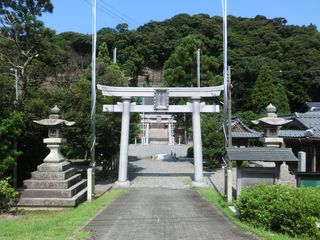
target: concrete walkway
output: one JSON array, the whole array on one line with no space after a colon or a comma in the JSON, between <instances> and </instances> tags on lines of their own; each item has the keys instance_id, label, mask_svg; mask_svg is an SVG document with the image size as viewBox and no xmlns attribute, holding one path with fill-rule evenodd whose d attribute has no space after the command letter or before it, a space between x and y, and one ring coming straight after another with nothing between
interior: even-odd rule
<instances>
[{"instance_id":1,"label":"concrete walkway","mask_svg":"<svg viewBox=\"0 0 320 240\"><path fill-rule=\"evenodd\" d=\"M196 191L190 188L190 183L193 178L194 170L192 160L184 158L180 159L161 159L155 160L150 157L155 154L167 154L173 151L178 157L185 156L187 147L179 146L171 147L160 145L151 145L147 146L130 146L129 150L130 154L128 174L131 184L131 188L128 193L121 196L107 207L86 226L85 229L91 231L91 239L98 240L106 239L111 240L190 240L228 239L237 240L258 239L238 229L224 217ZM205 179L209 184L211 183L210 176L215 173L205 172Z\"/></svg>"},{"instance_id":2,"label":"concrete walkway","mask_svg":"<svg viewBox=\"0 0 320 240\"><path fill-rule=\"evenodd\" d=\"M211 239L218 240L226 239L239 240L258 239L238 229L223 216L197 192L191 189L182 189L136 188L123 195L112 203L90 222L85 228L92 232L91 239L104 240L176 240L207 240Z\"/></svg>"},{"instance_id":3,"label":"concrete walkway","mask_svg":"<svg viewBox=\"0 0 320 240\"><path fill-rule=\"evenodd\" d=\"M179 145L174 146L160 145L150 145L146 146L136 145L129 145L129 151L130 157L129 162L128 175L131 182L131 188L129 193L123 195L112 203L90 222L85 228L92 232L91 239L101 240L105 239L112 240L175 240L228 239L232 240L251 239L258 239L252 236L237 228L224 217L196 191L190 188L190 184L194 174L194 167L191 159L184 158L174 159L155 159L153 155L175 153L177 157L186 156L187 146ZM205 181L212 187L223 193L224 181L224 173L223 169L219 169L212 172L204 171ZM288 183L292 183L285 165L283 165L281 178L282 182ZM233 186L235 186L235 168L233 171ZM101 185L102 188L107 185Z\"/></svg>"},{"instance_id":4,"label":"concrete walkway","mask_svg":"<svg viewBox=\"0 0 320 240\"><path fill-rule=\"evenodd\" d=\"M163 159L159 160L147 159L140 159L133 161L129 161L129 179L131 182L131 187L136 188L169 188L177 189L190 188L189 183L190 184L194 174L193 165L190 160L169 160Z\"/></svg>"}]
</instances>

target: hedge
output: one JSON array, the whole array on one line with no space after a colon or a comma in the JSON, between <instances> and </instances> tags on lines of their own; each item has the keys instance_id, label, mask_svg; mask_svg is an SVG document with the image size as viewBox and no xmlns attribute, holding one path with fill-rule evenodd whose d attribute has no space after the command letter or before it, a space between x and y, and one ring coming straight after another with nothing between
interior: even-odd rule
<instances>
[{"instance_id":1,"label":"hedge","mask_svg":"<svg viewBox=\"0 0 320 240\"><path fill-rule=\"evenodd\" d=\"M306 188L298 188L286 185L268 185L262 184L251 188L243 189L239 198L235 204L238 214L239 219L256 227L261 227L265 229L296 237L310 237L313 239L320 239L320 229L317 228L316 223L320 223L320 187Z\"/></svg>"}]
</instances>

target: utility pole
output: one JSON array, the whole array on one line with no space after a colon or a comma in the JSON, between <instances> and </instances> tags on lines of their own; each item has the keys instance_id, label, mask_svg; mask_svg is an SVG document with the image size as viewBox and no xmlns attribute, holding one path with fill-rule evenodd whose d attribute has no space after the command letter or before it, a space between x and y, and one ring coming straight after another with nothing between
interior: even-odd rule
<instances>
[{"instance_id":1,"label":"utility pole","mask_svg":"<svg viewBox=\"0 0 320 240\"><path fill-rule=\"evenodd\" d=\"M228 112L228 78L227 73L228 75L227 62L227 0L222 0L222 4L223 24L223 66L224 86L224 122L223 127L225 134L225 147L229 146L228 145L228 134L227 130L228 130L227 124ZM228 162L228 167L230 167L230 162Z\"/></svg>"},{"instance_id":2,"label":"utility pole","mask_svg":"<svg viewBox=\"0 0 320 240\"><path fill-rule=\"evenodd\" d=\"M227 0L222 0L223 25L223 62L224 72L223 70L224 78L224 122L223 127L225 135L225 150L232 145L231 130L231 102L230 85L231 87L230 69L227 64L228 63L227 58L228 55L227 52ZM232 202L232 164L230 159L227 159L227 165L225 169L225 196L228 203Z\"/></svg>"},{"instance_id":3,"label":"utility pole","mask_svg":"<svg viewBox=\"0 0 320 240\"><path fill-rule=\"evenodd\" d=\"M143 116L142 127L143 132L142 145L146 145L146 131L145 116L145 112L143 112ZM142 97L142 104L145 105L145 97Z\"/></svg>"},{"instance_id":4,"label":"utility pole","mask_svg":"<svg viewBox=\"0 0 320 240\"><path fill-rule=\"evenodd\" d=\"M12 68L9 70L14 71L15 81L15 94L14 107L14 111L16 112L18 107L19 97L19 82L18 69L14 68L14 69ZM13 168L13 187L16 188L17 186L17 176L18 178L17 169L17 160L16 158ZM18 145L16 138L14 141L14 149L16 149L17 151Z\"/></svg>"},{"instance_id":5,"label":"utility pole","mask_svg":"<svg viewBox=\"0 0 320 240\"><path fill-rule=\"evenodd\" d=\"M186 113L184 113L184 136L185 144L188 145L188 141L187 130L187 124Z\"/></svg>"},{"instance_id":6,"label":"utility pole","mask_svg":"<svg viewBox=\"0 0 320 240\"><path fill-rule=\"evenodd\" d=\"M115 65L117 62L117 49L115 46L113 53L113 59Z\"/></svg>"},{"instance_id":7,"label":"utility pole","mask_svg":"<svg viewBox=\"0 0 320 240\"><path fill-rule=\"evenodd\" d=\"M200 87L200 47L197 51L197 87Z\"/></svg>"},{"instance_id":8,"label":"utility pole","mask_svg":"<svg viewBox=\"0 0 320 240\"><path fill-rule=\"evenodd\" d=\"M16 109L18 104L19 98L19 80L18 73L18 69L14 69L15 79L15 101L14 103Z\"/></svg>"},{"instance_id":9,"label":"utility pole","mask_svg":"<svg viewBox=\"0 0 320 240\"><path fill-rule=\"evenodd\" d=\"M227 120L228 128L228 142L227 146L230 147L232 147L232 128L231 119L232 115L231 104L231 86L232 88L231 81L231 68L232 67L228 66L227 78L228 90L228 122Z\"/></svg>"},{"instance_id":10,"label":"utility pole","mask_svg":"<svg viewBox=\"0 0 320 240\"><path fill-rule=\"evenodd\" d=\"M96 0L92 0L92 69L91 76L92 74L91 91L91 150L91 159L92 175L87 177L90 177L92 181L91 182L92 184L90 189L93 191L91 193L94 197L95 189L95 157L96 135L96 44L97 40L96 21Z\"/></svg>"}]
</instances>

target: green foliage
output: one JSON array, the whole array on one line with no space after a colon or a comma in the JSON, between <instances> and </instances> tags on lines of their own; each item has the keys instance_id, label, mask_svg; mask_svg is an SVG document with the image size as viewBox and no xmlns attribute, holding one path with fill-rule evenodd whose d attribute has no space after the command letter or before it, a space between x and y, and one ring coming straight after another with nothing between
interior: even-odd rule
<instances>
[{"instance_id":1,"label":"green foliage","mask_svg":"<svg viewBox=\"0 0 320 240\"><path fill-rule=\"evenodd\" d=\"M26 74L27 68L32 62L32 60L39 56L43 49L50 45L50 41L54 34L53 30L46 29L41 21L37 20L37 17L42 15L43 12L52 12L53 6L50 0L43 0L39 1L35 0L25 1L3 0L0 4L0 20L1 24L0 31L0 60L8 69L12 67L19 70L19 74L21 83L20 89L24 90L26 86L27 82Z\"/></svg>"},{"instance_id":2,"label":"green foliage","mask_svg":"<svg viewBox=\"0 0 320 240\"><path fill-rule=\"evenodd\" d=\"M18 197L18 193L9 185L10 178L6 178L4 179L0 179L0 213L2 213L8 210L15 202L17 197Z\"/></svg>"},{"instance_id":3,"label":"green foliage","mask_svg":"<svg viewBox=\"0 0 320 240\"><path fill-rule=\"evenodd\" d=\"M224 140L222 126L222 116L221 116L217 114L213 115L203 115L201 125L202 123L202 137L203 157L208 161L211 166L216 167L221 163L221 156L223 155L224 149Z\"/></svg>"},{"instance_id":4,"label":"green foliage","mask_svg":"<svg viewBox=\"0 0 320 240\"><path fill-rule=\"evenodd\" d=\"M187 157L189 157L193 158L194 154L193 149L193 147L189 147L187 150Z\"/></svg>"},{"instance_id":5,"label":"green foliage","mask_svg":"<svg viewBox=\"0 0 320 240\"><path fill-rule=\"evenodd\" d=\"M209 116L207 115L203 115L201 121L202 119L201 125L202 129L202 147L203 157L207 160L209 167L214 168L218 168L221 164L221 157L224 151L223 145L224 141L223 137L222 128L221 116L217 115L213 115ZM189 147L187 151L187 157L193 157L193 147Z\"/></svg>"},{"instance_id":6,"label":"green foliage","mask_svg":"<svg viewBox=\"0 0 320 240\"><path fill-rule=\"evenodd\" d=\"M105 64L109 64L111 60L109 54L108 48L106 43L104 41L99 47L98 51L98 55L97 59L105 63Z\"/></svg>"},{"instance_id":7,"label":"green foliage","mask_svg":"<svg viewBox=\"0 0 320 240\"><path fill-rule=\"evenodd\" d=\"M277 112L280 114L286 114L290 113L290 109L288 97L287 97L285 88L284 87L281 83L279 83L276 85L277 93L277 99L279 99L277 105Z\"/></svg>"},{"instance_id":8,"label":"green foliage","mask_svg":"<svg viewBox=\"0 0 320 240\"><path fill-rule=\"evenodd\" d=\"M4 118L10 115L10 114L13 110L14 97L15 91L14 87L14 83L13 76L11 79L7 76L0 75L0 119Z\"/></svg>"},{"instance_id":9,"label":"green foliage","mask_svg":"<svg viewBox=\"0 0 320 240\"><path fill-rule=\"evenodd\" d=\"M175 50L168 60L164 63L164 79L162 85L167 86L188 87L197 85L197 49L199 48L205 53L205 49L202 37L190 35L183 39L181 43ZM201 57L201 79L203 79L202 86L206 86L209 82L211 83L216 81L214 73L217 73L219 66L218 60L214 57L205 55L202 52Z\"/></svg>"},{"instance_id":10,"label":"green foliage","mask_svg":"<svg viewBox=\"0 0 320 240\"><path fill-rule=\"evenodd\" d=\"M21 135L24 126L23 117L21 113L13 113L7 118L0 120L0 177L4 175L8 170L12 169L15 163L18 156L21 155L21 152L14 148L13 142Z\"/></svg>"},{"instance_id":11,"label":"green foliage","mask_svg":"<svg viewBox=\"0 0 320 240\"><path fill-rule=\"evenodd\" d=\"M268 240L305 240L310 240L310 238L301 238L303 237L295 238L290 237L287 235L285 235L269 231L265 231L267 230L261 228L257 228L245 222L241 222L238 217L236 217L234 213L230 210L226 201L221 195L220 193L211 188L206 189L204 188L200 188L198 189L197 189L203 196L221 212L234 224L238 227L261 238L261 239Z\"/></svg>"},{"instance_id":12,"label":"green foliage","mask_svg":"<svg viewBox=\"0 0 320 240\"><path fill-rule=\"evenodd\" d=\"M242 161L241 166L241 167L246 168L244 167L249 167L249 161ZM237 167L237 161L232 161L232 167Z\"/></svg>"},{"instance_id":13,"label":"green foliage","mask_svg":"<svg viewBox=\"0 0 320 240\"><path fill-rule=\"evenodd\" d=\"M290 111L288 101L288 99L286 95L285 90L281 83L275 84L274 81L274 75L270 69L267 66L263 65L260 71L256 82L254 86L251 98L252 98L252 105L255 113L263 113L267 105L272 104L277 107L277 113L289 113Z\"/></svg>"},{"instance_id":14,"label":"green foliage","mask_svg":"<svg viewBox=\"0 0 320 240\"><path fill-rule=\"evenodd\" d=\"M260 227L277 232L294 236L310 237L316 239L320 238L320 233L316 226L316 222L320 222L320 188L297 188L285 185L259 185L255 187L242 190L239 200L236 202L236 206L240 220L246 222L247 222L256 227Z\"/></svg>"}]
</instances>

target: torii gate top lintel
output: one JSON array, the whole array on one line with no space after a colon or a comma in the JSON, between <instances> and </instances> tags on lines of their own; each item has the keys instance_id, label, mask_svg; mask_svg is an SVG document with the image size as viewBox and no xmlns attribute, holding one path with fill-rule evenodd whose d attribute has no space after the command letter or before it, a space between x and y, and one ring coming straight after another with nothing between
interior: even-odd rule
<instances>
[{"instance_id":1,"label":"torii gate top lintel","mask_svg":"<svg viewBox=\"0 0 320 240\"><path fill-rule=\"evenodd\" d=\"M101 93L105 96L131 97L152 97L155 95L155 91L162 90L168 92L168 97L212 97L219 96L222 90L224 90L224 86L222 85L210 87L167 87L169 88L163 87L156 88L150 87L116 87L101 85L97 84L97 88L103 92Z\"/></svg>"}]
</instances>

